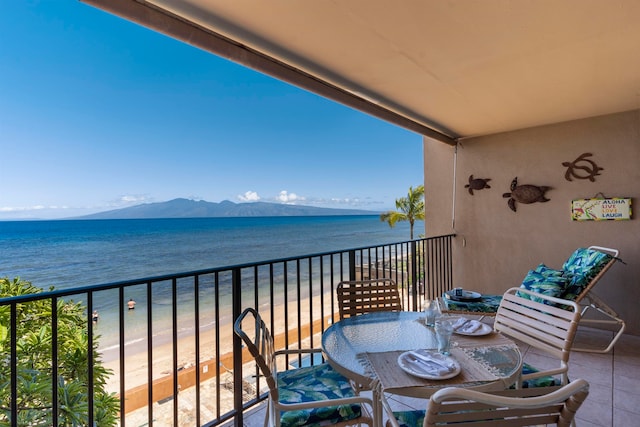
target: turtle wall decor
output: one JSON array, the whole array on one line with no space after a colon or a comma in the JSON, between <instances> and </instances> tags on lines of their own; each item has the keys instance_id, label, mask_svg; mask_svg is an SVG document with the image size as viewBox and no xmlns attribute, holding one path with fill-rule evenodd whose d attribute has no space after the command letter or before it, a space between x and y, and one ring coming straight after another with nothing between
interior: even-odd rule
<instances>
[{"instance_id":1,"label":"turtle wall decor","mask_svg":"<svg viewBox=\"0 0 640 427\"><path fill-rule=\"evenodd\" d=\"M537 202L546 202L551 200L545 197L545 192L552 188L547 186L523 185L517 185L517 176L512 180L510 188L511 192L503 194L503 198L509 198L508 203L509 208L516 213L516 202L525 204L529 204Z\"/></svg>"},{"instance_id":2,"label":"turtle wall decor","mask_svg":"<svg viewBox=\"0 0 640 427\"><path fill-rule=\"evenodd\" d=\"M468 184L466 184L464 188L468 188L469 194L474 195L473 190L481 190L487 188L487 189L492 188L488 185L488 181L492 180L489 178L478 178L474 179L473 174L469 176L469 178Z\"/></svg>"},{"instance_id":3,"label":"turtle wall decor","mask_svg":"<svg viewBox=\"0 0 640 427\"><path fill-rule=\"evenodd\" d=\"M595 176L600 175L600 171L605 169L600 167L592 160L586 158L591 156L594 154L586 152L582 154L572 162L563 162L562 165L566 167L565 178L568 181L572 181L572 177L578 179L588 179L592 182L595 182Z\"/></svg>"}]
</instances>

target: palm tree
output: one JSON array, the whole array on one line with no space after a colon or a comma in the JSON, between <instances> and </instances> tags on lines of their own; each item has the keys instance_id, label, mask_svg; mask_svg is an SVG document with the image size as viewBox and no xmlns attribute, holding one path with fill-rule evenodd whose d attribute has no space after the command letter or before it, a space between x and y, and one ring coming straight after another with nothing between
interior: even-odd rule
<instances>
[{"instance_id":1,"label":"palm tree","mask_svg":"<svg viewBox=\"0 0 640 427\"><path fill-rule=\"evenodd\" d=\"M416 220L424 220L425 216L424 207L424 185L419 185L414 190L411 186L408 192L408 196L399 198L395 202L397 211L391 211L383 212L380 216L380 220L389 223L390 227L394 227L398 221L408 221L410 224L410 239L413 240L413 234L414 224Z\"/></svg>"}]
</instances>

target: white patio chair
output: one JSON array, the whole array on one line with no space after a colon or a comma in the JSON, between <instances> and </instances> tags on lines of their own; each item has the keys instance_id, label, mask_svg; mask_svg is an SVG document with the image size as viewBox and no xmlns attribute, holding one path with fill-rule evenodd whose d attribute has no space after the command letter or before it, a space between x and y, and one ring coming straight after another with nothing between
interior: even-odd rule
<instances>
[{"instance_id":1,"label":"white patio chair","mask_svg":"<svg viewBox=\"0 0 640 427\"><path fill-rule=\"evenodd\" d=\"M535 387L555 384L555 381L549 383L546 377L561 375L560 385L568 384L568 363L571 349L580 319L580 312L579 307L575 302L552 297L520 288L510 288L505 292L495 317L494 330L538 349L558 360L559 366L548 369L539 369L528 365L524 366L523 371L517 384L517 388Z\"/></svg>"},{"instance_id":2,"label":"white patio chair","mask_svg":"<svg viewBox=\"0 0 640 427\"><path fill-rule=\"evenodd\" d=\"M573 424L576 413L588 395L590 386L584 379L579 379L563 387L506 390L502 392L488 393L455 387L450 387L438 391L430 397L426 411L391 411L388 401L383 398L383 406L389 415L387 426L398 427L430 427L451 425L457 427L470 426L479 427L556 425L564 427Z\"/></svg>"},{"instance_id":3,"label":"white patio chair","mask_svg":"<svg viewBox=\"0 0 640 427\"><path fill-rule=\"evenodd\" d=\"M275 359L280 355L320 352L320 349L298 349L274 351L274 340L269 330L257 311L248 307L238 318L234 324L234 331L243 341L265 378L269 389L268 403L265 418L265 426L280 426L337 425L341 426L367 424L372 426L372 420L369 414L373 413L373 405L371 399L356 395L347 379L325 363L278 372Z\"/></svg>"}]
</instances>

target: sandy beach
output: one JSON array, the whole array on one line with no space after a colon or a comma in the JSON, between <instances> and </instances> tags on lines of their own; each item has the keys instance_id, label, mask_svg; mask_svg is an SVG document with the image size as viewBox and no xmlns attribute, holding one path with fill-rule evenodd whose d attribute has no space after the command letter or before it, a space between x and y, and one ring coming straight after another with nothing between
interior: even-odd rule
<instances>
[{"instance_id":1,"label":"sandy beach","mask_svg":"<svg viewBox=\"0 0 640 427\"><path fill-rule=\"evenodd\" d=\"M143 425L147 415L147 409L149 374L149 360L146 339L125 347L124 370L124 384L120 380L120 364L118 348L112 348L102 354L103 365L114 372L106 384L107 391L119 394L124 388L126 398L124 410L127 415L128 424L130 418L140 418L140 424L133 421L133 425ZM201 400L207 392L206 401L215 404L215 381L211 381L219 371L226 396L221 396L221 414L232 408L233 401L232 376L229 370L233 367L232 354L233 326L231 320L231 315L220 317L219 335L215 336L215 326L201 328L199 339L200 375L201 387ZM173 416L173 404L167 405L173 394L173 385L174 349L171 334L152 343L152 370L154 410L154 419ZM181 409L181 420L192 418L194 411L189 401L195 402L196 339L195 333L178 337L176 352L177 356L178 382L180 391L179 406L187 406ZM276 342L276 348L282 348L285 344L285 312L290 313L287 320L289 342L297 341L300 332L304 347L309 347L309 299L303 299L300 304L302 314L307 316L298 329L297 304L292 302L287 305L274 306L272 331ZM331 323L331 298L325 296L325 327ZM272 322L268 304L259 307L260 314L268 325ZM321 324L319 308L314 308L313 331L321 331ZM243 355L243 360L247 365L246 369L254 366L252 356L246 351ZM320 335L313 336L313 347L320 347ZM204 413L210 411L213 416L218 408L201 408ZM314 297L314 301L319 301L319 297ZM216 360L216 353L221 356Z\"/></svg>"}]
</instances>

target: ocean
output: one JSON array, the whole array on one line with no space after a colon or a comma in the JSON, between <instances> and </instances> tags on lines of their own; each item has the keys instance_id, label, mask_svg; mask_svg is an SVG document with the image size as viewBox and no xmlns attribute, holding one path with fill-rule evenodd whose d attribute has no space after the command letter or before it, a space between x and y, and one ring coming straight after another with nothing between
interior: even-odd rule
<instances>
[{"instance_id":1,"label":"ocean","mask_svg":"<svg viewBox=\"0 0 640 427\"><path fill-rule=\"evenodd\" d=\"M97 220L7 221L0 221L0 277L20 277L45 290L50 286L63 289L218 267L366 246L409 240L409 223L398 223L393 229L376 215L359 216L244 217L224 218ZM422 224L416 224L416 235L422 231Z\"/></svg>"},{"instance_id":2,"label":"ocean","mask_svg":"<svg viewBox=\"0 0 640 427\"><path fill-rule=\"evenodd\" d=\"M0 221L0 277L18 277L44 289L53 286L57 289L64 289L242 264L409 240L409 223L402 222L391 228L376 215L357 216L242 217L226 218L88 220ZM96 306L100 311L101 343L108 347L117 342L108 325L116 323L117 311L108 298L96 299ZM137 304L135 316L143 316L144 304ZM422 222L415 225L415 235L420 234L424 228ZM140 339L135 331L130 331L129 337L134 340ZM144 322L132 322L133 327L144 327ZM170 305L165 309L168 317Z\"/></svg>"}]
</instances>

